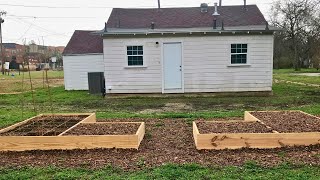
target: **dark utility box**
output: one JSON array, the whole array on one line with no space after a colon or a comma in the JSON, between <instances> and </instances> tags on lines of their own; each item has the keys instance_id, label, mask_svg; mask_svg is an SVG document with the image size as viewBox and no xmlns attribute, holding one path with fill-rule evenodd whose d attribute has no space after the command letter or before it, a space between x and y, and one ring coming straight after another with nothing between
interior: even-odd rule
<instances>
[{"instance_id":1,"label":"dark utility box","mask_svg":"<svg viewBox=\"0 0 320 180\"><path fill-rule=\"evenodd\" d=\"M104 72L89 72L88 75L88 79L89 93L92 94L104 94L105 92L105 83Z\"/></svg>"}]
</instances>

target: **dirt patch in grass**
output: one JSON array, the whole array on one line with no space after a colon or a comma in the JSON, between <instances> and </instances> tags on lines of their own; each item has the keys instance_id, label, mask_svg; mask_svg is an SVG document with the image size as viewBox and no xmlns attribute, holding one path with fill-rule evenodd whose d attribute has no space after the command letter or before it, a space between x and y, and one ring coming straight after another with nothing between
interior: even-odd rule
<instances>
[{"instance_id":1,"label":"dirt patch in grass","mask_svg":"<svg viewBox=\"0 0 320 180\"><path fill-rule=\"evenodd\" d=\"M320 118L319 118L305 114L300 112L295 112L285 111L283 112L252 112L251 114L253 115L262 121L267 125L271 127L275 130L281 133L290 133L311 132L320 132Z\"/></svg>"},{"instance_id":2,"label":"dirt patch in grass","mask_svg":"<svg viewBox=\"0 0 320 180\"><path fill-rule=\"evenodd\" d=\"M187 110L191 110L193 109L192 106L185 103L168 103L164 105L166 106L162 108L166 111L172 111L170 112L175 111Z\"/></svg>"},{"instance_id":3,"label":"dirt patch in grass","mask_svg":"<svg viewBox=\"0 0 320 180\"><path fill-rule=\"evenodd\" d=\"M119 135L136 134L137 131L140 125L141 124L135 123L123 123L119 124L117 123L115 124L110 123L106 124L81 124L77 126L71 130L64 134L65 135Z\"/></svg>"},{"instance_id":4,"label":"dirt patch in grass","mask_svg":"<svg viewBox=\"0 0 320 180\"><path fill-rule=\"evenodd\" d=\"M272 130L268 128L264 125L258 122L230 122L226 123L222 122L217 123L211 122L202 121L196 123L200 134L220 133L272 133Z\"/></svg>"},{"instance_id":5,"label":"dirt patch in grass","mask_svg":"<svg viewBox=\"0 0 320 180\"><path fill-rule=\"evenodd\" d=\"M82 120L88 116L42 116L44 117L39 117L32 120L23 125L19 126L14 129L4 133L1 133L0 136L56 136L60 134L73 126L78 123Z\"/></svg>"},{"instance_id":6,"label":"dirt patch in grass","mask_svg":"<svg viewBox=\"0 0 320 180\"><path fill-rule=\"evenodd\" d=\"M121 121L125 122L132 121L139 122L143 121L146 122L146 132L145 137L140 146L139 150L104 149L86 150L71 150L65 151L61 150L47 151L11 152L0 152L0 167L11 167L34 166L40 167L47 166L70 167L93 168L100 168L109 165L122 168L126 170L133 170L142 169L146 167L154 167L169 163L181 164L190 163L195 163L207 166L225 166L227 165L238 166L242 165L248 161L255 161L259 164L265 166L275 166L285 162L289 162L295 164L320 165L320 157L315 155L320 153L320 146L285 148L266 150L245 149L237 150L227 150L219 151L215 150L207 151L204 150L200 151L196 150L194 143L192 132L192 121L180 119L124 119L120 120L107 120L110 121Z\"/></svg>"},{"instance_id":7,"label":"dirt patch in grass","mask_svg":"<svg viewBox=\"0 0 320 180\"><path fill-rule=\"evenodd\" d=\"M166 103L163 107L156 109L145 109L141 111L140 110L140 114L150 114L155 113L172 112L180 112L189 111L193 109L192 106L185 103Z\"/></svg>"},{"instance_id":8,"label":"dirt patch in grass","mask_svg":"<svg viewBox=\"0 0 320 180\"><path fill-rule=\"evenodd\" d=\"M305 76L316 77L320 77L320 73L292 73L288 75L294 75Z\"/></svg>"}]
</instances>

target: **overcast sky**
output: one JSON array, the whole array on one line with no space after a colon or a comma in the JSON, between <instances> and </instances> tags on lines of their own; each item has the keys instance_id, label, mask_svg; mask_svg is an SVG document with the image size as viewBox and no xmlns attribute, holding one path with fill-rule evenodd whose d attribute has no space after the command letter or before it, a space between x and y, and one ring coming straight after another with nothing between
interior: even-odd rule
<instances>
[{"instance_id":1,"label":"overcast sky","mask_svg":"<svg viewBox=\"0 0 320 180\"><path fill-rule=\"evenodd\" d=\"M132 8L148 8L157 7L157 0L102 0L79 0L75 1L59 0L50 1L46 0L0 0L0 10L4 10L8 14L4 16L5 22L2 26L3 28L3 42L11 42L21 44L23 44L24 40L28 43L33 40L38 44L52 45L57 46L66 46L74 30L95 30L102 29L110 14L113 7ZM220 0L214 0L210 1L206 0L161 0L161 7L196 7L200 6L200 3L205 2L212 6L214 2L218 2ZM266 17L273 0L247 0L247 4L257 4ZM238 5L243 4L243 0L223 0L222 5Z\"/></svg>"}]
</instances>

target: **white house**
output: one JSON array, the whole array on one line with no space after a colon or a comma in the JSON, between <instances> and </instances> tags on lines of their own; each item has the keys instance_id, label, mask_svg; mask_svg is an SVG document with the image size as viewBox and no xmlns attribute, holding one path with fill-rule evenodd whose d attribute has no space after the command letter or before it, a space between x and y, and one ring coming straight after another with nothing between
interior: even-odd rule
<instances>
[{"instance_id":1,"label":"white house","mask_svg":"<svg viewBox=\"0 0 320 180\"><path fill-rule=\"evenodd\" d=\"M106 93L184 93L207 92L233 92L256 91L272 91L273 45L273 34L275 29L268 26L264 17L256 5L208 7L205 3L201 7L181 8L141 9L126 9L114 8L103 31L100 32L103 38L103 65L106 83Z\"/></svg>"},{"instance_id":2,"label":"white house","mask_svg":"<svg viewBox=\"0 0 320 180\"><path fill-rule=\"evenodd\" d=\"M93 33L97 31L82 31L77 30L74 33L65 49L63 53L64 75L65 90L88 90L88 72L104 72L103 51L103 41L100 35Z\"/></svg>"}]
</instances>

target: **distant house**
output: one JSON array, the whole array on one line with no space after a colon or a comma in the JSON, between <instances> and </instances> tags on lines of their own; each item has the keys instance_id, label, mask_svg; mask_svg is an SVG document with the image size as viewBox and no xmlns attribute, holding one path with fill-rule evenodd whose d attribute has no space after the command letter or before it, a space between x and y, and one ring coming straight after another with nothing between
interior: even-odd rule
<instances>
[{"instance_id":1,"label":"distant house","mask_svg":"<svg viewBox=\"0 0 320 180\"><path fill-rule=\"evenodd\" d=\"M78 31L77 29L74 33L66 47L63 52L64 75L65 85L65 90L88 90L88 72L104 72L103 53L103 40L99 34L95 34L94 31Z\"/></svg>"},{"instance_id":2,"label":"distant house","mask_svg":"<svg viewBox=\"0 0 320 180\"><path fill-rule=\"evenodd\" d=\"M93 35L87 36L89 32L76 31L65 50L65 54L69 54L63 63L69 67L65 70L66 76L66 89L70 89L68 82L74 76L79 79L73 86L85 87L85 71L99 71L104 72L106 83L106 93L186 93L211 92L272 91L273 43L273 35L275 28L269 27L264 17L256 5L208 7L206 3L199 7L181 8L141 9L126 9L114 8L104 30L96 33L100 33L103 39L103 52L100 46L94 51L90 42L84 38L92 37L101 38ZM80 46L79 51L73 54L67 52L68 46ZM80 77L80 73L73 73L78 70L84 73ZM86 51L88 47L91 51Z\"/></svg>"},{"instance_id":3,"label":"distant house","mask_svg":"<svg viewBox=\"0 0 320 180\"><path fill-rule=\"evenodd\" d=\"M44 60L40 57L44 54L48 54L50 56L53 54L60 54L63 52L64 48L63 46L53 47L55 46L46 46L38 45L34 43L32 43L29 45L22 45L14 43L3 43L5 61L9 62L13 59L16 59L16 62L20 64L24 62L24 56L28 54L28 60L31 65L40 64Z\"/></svg>"},{"instance_id":4,"label":"distant house","mask_svg":"<svg viewBox=\"0 0 320 180\"><path fill-rule=\"evenodd\" d=\"M22 63L23 61L23 56L25 52L25 47L22 45L14 43L3 43L4 50L5 60L9 62L13 59L11 58L15 58L17 63Z\"/></svg>"}]
</instances>

